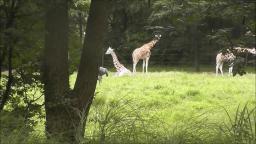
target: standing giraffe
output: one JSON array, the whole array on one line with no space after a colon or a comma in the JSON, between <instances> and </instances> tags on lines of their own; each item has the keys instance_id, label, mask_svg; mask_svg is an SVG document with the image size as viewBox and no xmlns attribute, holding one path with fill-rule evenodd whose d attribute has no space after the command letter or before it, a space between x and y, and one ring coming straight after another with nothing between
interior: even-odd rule
<instances>
[{"instance_id":1,"label":"standing giraffe","mask_svg":"<svg viewBox=\"0 0 256 144\"><path fill-rule=\"evenodd\" d=\"M113 59L113 63L115 67L117 72L116 72L115 76L122 76L127 74L130 75L131 73L131 71L124 67L123 64L120 63L114 51L111 47L109 47L105 54L111 54L111 55Z\"/></svg>"},{"instance_id":2,"label":"standing giraffe","mask_svg":"<svg viewBox=\"0 0 256 144\"><path fill-rule=\"evenodd\" d=\"M255 48L249 49L251 48L246 48L236 47L235 49L234 47L232 51L228 49L226 53L221 52L217 54L216 59L216 75L218 75L218 71L219 69L221 73L223 76L223 66L224 62L229 62L229 75L232 75L233 68L234 64L234 62L237 56L243 57L245 56L246 58L248 54L251 54L255 56L256 54L256 50Z\"/></svg>"},{"instance_id":3,"label":"standing giraffe","mask_svg":"<svg viewBox=\"0 0 256 144\"><path fill-rule=\"evenodd\" d=\"M160 39L161 37L161 35L155 35L154 39L140 47L140 48L135 49L132 54L133 62L133 73L137 72L136 71L136 66L139 60L142 59L143 61L143 74L144 72L144 67L146 67L146 74L148 71L148 63L151 53L150 51Z\"/></svg>"},{"instance_id":4,"label":"standing giraffe","mask_svg":"<svg viewBox=\"0 0 256 144\"><path fill-rule=\"evenodd\" d=\"M223 77L223 66L224 62L228 62L230 63L235 60L235 55L231 52L229 50L225 53L221 52L217 54L216 59L216 76L218 75L218 71L219 69ZM231 74L232 68L233 67L229 67L229 74Z\"/></svg>"}]
</instances>

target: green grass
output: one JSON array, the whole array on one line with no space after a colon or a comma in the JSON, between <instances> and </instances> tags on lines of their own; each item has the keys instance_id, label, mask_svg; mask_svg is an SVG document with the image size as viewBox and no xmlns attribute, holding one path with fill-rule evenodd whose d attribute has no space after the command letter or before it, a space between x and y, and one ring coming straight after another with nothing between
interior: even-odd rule
<instances>
[{"instance_id":1,"label":"green grass","mask_svg":"<svg viewBox=\"0 0 256 144\"><path fill-rule=\"evenodd\" d=\"M255 75L252 68L249 73L243 76L230 77L226 75L216 77L210 68L204 67L200 73L193 72L193 69L188 67L178 68L159 68L155 67L150 69L151 73L143 74L139 72L135 75L120 77L114 77L112 72L108 78L104 76L101 84L97 84L96 95L91 108L86 129L86 140L90 143L104 143L108 144L117 143L131 143L135 144L150 143L154 144L158 143L175 144L227 144L248 141L235 139L236 134L246 133L239 137L243 138L247 136L247 124L252 124L250 133L255 139L255 127L256 113L253 115L244 112L243 106L246 105L246 109L252 113L256 103L255 98ZM50 143L45 141L44 132L44 119L40 119L40 123L30 135L27 143ZM10 134L6 141L10 143L20 142L20 139L30 134L18 136L16 130ZM71 85L74 85L76 74L72 74L70 80ZM247 122L239 127L240 121L245 121ZM12 134L19 138L11 138ZM238 132L241 127L244 132ZM242 112L238 109L239 104ZM17 131L21 134L24 133Z\"/></svg>"},{"instance_id":2,"label":"green grass","mask_svg":"<svg viewBox=\"0 0 256 144\"><path fill-rule=\"evenodd\" d=\"M251 73L241 77L220 76L216 77L214 73L210 72L195 73L184 70L185 71L175 71L165 72L167 71L157 72L153 69L154 72L147 74L138 73L132 76L118 77L111 76L105 77L100 85L97 85L97 94L90 113L91 114L89 120L94 121L96 117L91 115L101 115L101 117L105 117L110 110L116 108L111 106L112 103L123 104L126 109L133 109L125 112L130 113L134 111L140 114L142 123L150 123L150 127L146 131L150 131L153 129L156 133L150 133L149 136L153 135L162 136L162 139L156 143L167 143L172 140L171 136L177 136L179 132L183 131L184 127L191 125L191 128L185 128L184 133L190 131L191 135L197 133L201 135L192 136L198 139L196 143L200 143L200 139L204 143L210 143L218 139L220 132L216 129L229 119L225 111L225 110L229 111L234 116L238 105L245 105L247 102L249 107L253 108L255 104L255 75ZM88 125L87 132L88 136L96 137L101 132L95 128L95 122L89 122ZM114 127L116 123L112 121L110 121L116 117L111 117L104 120ZM151 138L145 142L145 138L144 140L134 140L139 143L146 142L145 143L151 142L154 143ZM203 127L199 129L194 133L189 130L193 129L200 126L198 124ZM139 124L134 129L134 133L141 134L141 132L136 129ZM148 118L151 118L151 123L144 120ZM127 141L130 137L125 138L127 143L132 143L132 141ZM109 140L113 142L113 138L110 135ZM124 111L118 112L117 110L117 114L125 113ZM123 127L131 122L128 121ZM109 111L105 111L102 109L109 109ZM98 108L100 112L95 112ZM102 124L102 121L97 122Z\"/></svg>"},{"instance_id":3,"label":"green grass","mask_svg":"<svg viewBox=\"0 0 256 144\"><path fill-rule=\"evenodd\" d=\"M134 76L118 77L104 77L103 82L99 85L97 85L97 94L96 99L102 97L109 99L119 99L119 98L136 100L142 106L154 109L159 113L163 113L165 115L165 119L174 120L175 118L175 113L186 113L190 114L199 112L216 110L216 107L237 107L238 104L242 104L248 101L251 102L255 99L255 75L251 74L241 77L230 77L226 76L222 77L221 76L217 77L211 73L202 73L172 72L155 72L143 75L139 73Z\"/></svg>"}]
</instances>

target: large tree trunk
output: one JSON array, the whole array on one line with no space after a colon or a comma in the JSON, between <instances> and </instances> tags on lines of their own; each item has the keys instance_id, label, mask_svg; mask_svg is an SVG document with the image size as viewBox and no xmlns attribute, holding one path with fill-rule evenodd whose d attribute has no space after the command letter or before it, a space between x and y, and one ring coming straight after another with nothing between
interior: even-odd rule
<instances>
[{"instance_id":1,"label":"large tree trunk","mask_svg":"<svg viewBox=\"0 0 256 144\"><path fill-rule=\"evenodd\" d=\"M68 139L62 141L66 141L71 138L69 136L70 124L71 118L70 118L67 100L70 92L69 87L68 57L68 0L45 0L47 6L46 11L46 22L45 29L46 27L45 42L44 59L43 72L43 76L45 99L46 123L46 129L48 136L64 138Z\"/></svg>"},{"instance_id":2,"label":"large tree trunk","mask_svg":"<svg viewBox=\"0 0 256 144\"><path fill-rule=\"evenodd\" d=\"M82 16L82 12L78 12L78 16L79 30L79 34L81 43L83 43L83 22L82 18L83 20Z\"/></svg>"},{"instance_id":3,"label":"large tree trunk","mask_svg":"<svg viewBox=\"0 0 256 144\"><path fill-rule=\"evenodd\" d=\"M110 10L110 1L108 0L92 0L91 3L89 14L86 31L86 35L84 44L78 73L76 82L75 83L73 94L78 97L76 102L77 106L81 112L84 112L84 117L86 118L88 114L92 100L93 99L97 81L98 69L100 63L103 47L104 37L107 30L108 18L107 20Z\"/></svg>"},{"instance_id":4,"label":"large tree trunk","mask_svg":"<svg viewBox=\"0 0 256 144\"><path fill-rule=\"evenodd\" d=\"M108 7L109 3L108 0L92 0L88 20L84 45L76 83L73 91L70 90L69 84L68 61L68 0L46 0L47 7L46 10L46 27L45 46L43 72L43 76L45 95L46 125L46 132L49 137L59 138L59 142L75 143L79 143L80 139L84 136L84 130L86 117L87 117L96 86L98 70L98 66L103 45L103 37L107 27Z\"/></svg>"}]
</instances>

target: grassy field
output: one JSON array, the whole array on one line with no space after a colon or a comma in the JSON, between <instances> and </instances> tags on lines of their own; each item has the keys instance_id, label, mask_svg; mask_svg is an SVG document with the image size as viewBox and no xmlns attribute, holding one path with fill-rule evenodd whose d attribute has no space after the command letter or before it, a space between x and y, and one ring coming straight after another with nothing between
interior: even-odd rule
<instances>
[{"instance_id":1,"label":"grassy field","mask_svg":"<svg viewBox=\"0 0 256 144\"><path fill-rule=\"evenodd\" d=\"M229 140L223 135L224 131L219 129L223 126L231 125L228 114L231 118L235 118L236 112L238 106L242 107L247 103L250 110L255 104L255 74L250 73L244 76L229 77L228 75L216 77L214 73L210 72L206 72L196 73L187 71L187 69L171 69L173 70L168 72L164 70L160 72L154 69L148 74L137 73L135 76L117 77L110 76L103 78L103 82L97 86L96 95L90 114L87 130L87 137L99 137L94 141L101 141L121 143L125 141L125 143L224 143Z\"/></svg>"},{"instance_id":2,"label":"grassy field","mask_svg":"<svg viewBox=\"0 0 256 144\"><path fill-rule=\"evenodd\" d=\"M255 84L256 86L255 75L250 68L249 73L243 76L230 77L226 75L216 77L212 70L207 68L201 69L206 72L195 73L191 68L157 68L151 68L148 74L137 73L136 75L120 77L114 77L112 72L108 78L104 76L101 84L97 84L96 95L91 108L86 129L86 141L92 143L109 144L113 144L117 143L122 144L151 144L233 144L253 144L255 141L255 128L256 112L254 108L256 103L255 100ZM29 134L30 139L28 143L48 143L43 136L44 132L44 121L42 118L40 124L36 126L36 130ZM19 139L20 135L16 132L9 135L10 140L17 140L22 143ZM70 84L74 85L76 74L72 74Z\"/></svg>"}]
</instances>

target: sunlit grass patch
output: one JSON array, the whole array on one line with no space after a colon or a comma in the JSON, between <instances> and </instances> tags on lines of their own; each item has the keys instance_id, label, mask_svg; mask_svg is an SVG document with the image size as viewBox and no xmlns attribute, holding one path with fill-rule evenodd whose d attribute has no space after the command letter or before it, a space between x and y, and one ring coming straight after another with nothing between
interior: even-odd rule
<instances>
[{"instance_id":1,"label":"sunlit grass patch","mask_svg":"<svg viewBox=\"0 0 256 144\"><path fill-rule=\"evenodd\" d=\"M211 125L213 128L206 126L196 130L203 132L199 135L196 135L197 139L201 139L203 143L209 143L215 139L219 135L220 131L215 129L217 125L222 123L227 120L225 111L223 107L233 112L239 104L253 103L255 99L255 85L254 74L248 74L242 77L238 76L237 77L221 76L216 77L215 74L210 72L194 73L183 71L158 72L155 71L145 74L139 72L132 76L118 77L111 76L103 78L103 82L99 85L97 85L97 93L91 113L94 113L97 108L103 108L111 105L110 101L116 101L118 106L118 100L129 101L129 104L123 103L123 107L133 108L141 117L138 121L146 119L153 115L152 123L155 131L154 135L162 136L162 140L171 141L170 137L175 137L182 131L190 134L191 141L193 132L191 133L190 128L187 124L192 123L196 125L196 121L205 125ZM95 136L100 135L100 131L93 128L94 123L88 123L88 131L94 131L94 134L88 134L91 136ZM171 132L176 125L183 125L183 127L189 127L178 132L172 135ZM140 143L144 140L145 141L147 136L143 138L140 136L141 132L139 132L134 129L134 133L136 133L139 138L134 141ZM132 138L124 134L122 138L128 142ZM104 103L98 104L95 103L102 98L104 99ZM198 120L195 116L200 118L202 116L207 118L203 120ZM108 112L100 111L100 113L106 116ZM108 120L109 125L116 125L110 120ZM124 121L125 125L129 125L131 121ZM157 126L160 120L163 126ZM147 142L153 141L149 137ZM115 137L108 136L109 140ZM151 130L146 128L145 134L146 132ZM117 111L116 114L123 115ZM132 131L132 127L127 128ZM253 107L252 104L247 107ZM89 117L89 119L94 119L93 117ZM116 136L115 139L119 139Z\"/></svg>"}]
</instances>

